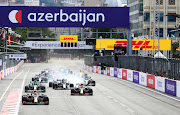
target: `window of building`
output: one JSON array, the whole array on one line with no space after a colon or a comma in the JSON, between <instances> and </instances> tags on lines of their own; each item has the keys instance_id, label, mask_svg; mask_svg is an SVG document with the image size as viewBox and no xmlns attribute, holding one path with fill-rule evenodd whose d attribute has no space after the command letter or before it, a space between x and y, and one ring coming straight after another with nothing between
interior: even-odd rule
<instances>
[{"instance_id":1,"label":"window of building","mask_svg":"<svg viewBox=\"0 0 180 115\"><path fill-rule=\"evenodd\" d=\"M145 13L144 16L144 20L145 22L149 22L150 20L150 13Z\"/></svg>"},{"instance_id":2,"label":"window of building","mask_svg":"<svg viewBox=\"0 0 180 115\"><path fill-rule=\"evenodd\" d=\"M161 6L162 4L163 6L163 0L156 0L156 5L159 5L159 1Z\"/></svg>"},{"instance_id":3,"label":"window of building","mask_svg":"<svg viewBox=\"0 0 180 115\"><path fill-rule=\"evenodd\" d=\"M168 16L168 22L176 22L176 17L172 16ZM177 14L175 13L167 13L170 14Z\"/></svg>"},{"instance_id":4,"label":"window of building","mask_svg":"<svg viewBox=\"0 0 180 115\"><path fill-rule=\"evenodd\" d=\"M159 28L159 37L163 37L163 28Z\"/></svg>"},{"instance_id":5,"label":"window of building","mask_svg":"<svg viewBox=\"0 0 180 115\"><path fill-rule=\"evenodd\" d=\"M171 31L175 29L171 28L168 28L168 36L170 37L175 36L175 31Z\"/></svg>"},{"instance_id":6,"label":"window of building","mask_svg":"<svg viewBox=\"0 0 180 115\"><path fill-rule=\"evenodd\" d=\"M160 13L160 22L163 22L164 17L164 13Z\"/></svg>"},{"instance_id":7,"label":"window of building","mask_svg":"<svg viewBox=\"0 0 180 115\"><path fill-rule=\"evenodd\" d=\"M140 11L143 11L143 3L141 3L140 6Z\"/></svg>"},{"instance_id":8,"label":"window of building","mask_svg":"<svg viewBox=\"0 0 180 115\"><path fill-rule=\"evenodd\" d=\"M169 5L175 5L175 0L169 0Z\"/></svg>"}]
</instances>

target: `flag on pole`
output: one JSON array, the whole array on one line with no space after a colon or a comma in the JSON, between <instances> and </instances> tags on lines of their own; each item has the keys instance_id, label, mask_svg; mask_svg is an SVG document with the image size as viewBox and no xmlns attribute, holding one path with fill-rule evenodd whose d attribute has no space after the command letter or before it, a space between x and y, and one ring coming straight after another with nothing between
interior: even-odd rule
<instances>
[{"instance_id":1,"label":"flag on pole","mask_svg":"<svg viewBox=\"0 0 180 115\"><path fill-rule=\"evenodd\" d=\"M7 31L5 30L3 30L2 35L2 40L6 40L6 35Z\"/></svg>"},{"instance_id":2,"label":"flag on pole","mask_svg":"<svg viewBox=\"0 0 180 115\"><path fill-rule=\"evenodd\" d=\"M8 44L11 44L11 35L8 35Z\"/></svg>"}]
</instances>

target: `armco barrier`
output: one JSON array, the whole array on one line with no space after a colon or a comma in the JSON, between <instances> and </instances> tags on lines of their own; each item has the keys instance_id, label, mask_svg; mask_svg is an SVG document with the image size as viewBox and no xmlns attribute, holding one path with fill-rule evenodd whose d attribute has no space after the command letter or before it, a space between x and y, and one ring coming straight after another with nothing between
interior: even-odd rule
<instances>
[{"instance_id":1,"label":"armco barrier","mask_svg":"<svg viewBox=\"0 0 180 115\"><path fill-rule=\"evenodd\" d=\"M126 80L128 80L135 83L146 86L153 89L163 92L164 92L171 95L176 96L180 98L180 81L171 80L169 79L145 73L132 70L120 68L107 67L106 70L101 70L101 67L99 66L94 67L97 68L98 68L98 73L96 70L96 73L102 74L119 78ZM84 68L87 69L85 70L92 72L91 69L93 67L88 66Z\"/></svg>"}]
</instances>

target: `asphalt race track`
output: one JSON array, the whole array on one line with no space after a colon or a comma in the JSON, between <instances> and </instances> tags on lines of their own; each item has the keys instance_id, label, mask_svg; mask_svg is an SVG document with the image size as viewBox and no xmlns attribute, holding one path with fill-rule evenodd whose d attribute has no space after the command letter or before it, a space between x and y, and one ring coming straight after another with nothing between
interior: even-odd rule
<instances>
[{"instance_id":1,"label":"asphalt race track","mask_svg":"<svg viewBox=\"0 0 180 115\"><path fill-rule=\"evenodd\" d=\"M111 77L85 71L89 75L96 81L96 85L93 89L94 96L70 96L70 90L54 90L48 87L48 84L46 84L47 88L46 93L49 97L50 101L49 105L22 105L21 100L19 100L19 106L17 106L18 114L21 115L180 115L180 100L178 101L176 97L170 97L172 96L167 97L166 94L151 91L144 87L121 79ZM22 94L24 94L24 85L28 85L32 77L39 73L46 68L50 68L55 69L61 67L70 69L74 71L78 71L83 70L83 60L66 60L64 59L60 60L56 59L52 59L49 63L26 63L16 72L0 81L0 110L1 110L10 91L15 90L21 91L22 89ZM24 83L22 82L24 78Z\"/></svg>"}]
</instances>

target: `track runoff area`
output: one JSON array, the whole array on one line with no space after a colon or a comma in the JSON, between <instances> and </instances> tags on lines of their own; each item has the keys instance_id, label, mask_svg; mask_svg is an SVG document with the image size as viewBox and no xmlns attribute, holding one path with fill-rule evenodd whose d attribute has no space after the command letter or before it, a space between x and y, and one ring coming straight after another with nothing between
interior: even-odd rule
<instances>
[{"instance_id":1,"label":"track runoff area","mask_svg":"<svg viewBox=\"0 0 180 115\"><path fill-rule=\"evenodd\" d=\"M84 70L84 64L83 60L65 60L53 59L48 63L27 63L23 64L18 71L6 77L2 80L0 82L1 91L0 92L1 94L5 93L1 100L0 105L1 115L9 113L8 114L30 115L34 114L35 115L41 114L46 115L52 114L75 115L93 115L91 114L100 115L111 115L109 114L118 115L122 114L125 115L152 115L159 114L168 115L170 114L175 115L179 115L180 111L180 101L176 98L160 92L138 85L128 81L113 77L105 75L94 73ZM52 77L59 79L59 84L61 79L68 79L72 83L82 83L86 84L87 82L84 81L84 77L80 76L82 73L86 73L89 78L95 81L95 86L91 85L86 87L93 89L93 95L86 95L78 93L78 95L72 95L72 91L70 87L67 87L71 84L66 84L65 86L61 85L55 88L49 86L51 81L51 78L47 83L43 75L43 71L46 70L53 70L51 74ZM42 70L42 77L41 75L42 85L34 85L34 86L38 92L37 95L42 96L41 100L34 100L26 103L30 105L24 105L22 100L22 96L29 94L30 97L32 93L36 96L36 92L32 92L30 88L25 90L25 86L29 86L30 83L35 83L35 78L39 77L35 75L40 75ZM49 99L48 104L46 103L47 99L42 100L43 96ZM38 86L45 86L45 92L43 92L43 87L38 88ZM67 69L68 71L62 71ZM79 76L76 76L77 72ZM69 70L73 72L69 72ZM34 80L34 82L30 81ZM59 70L59 72L56 71Z\"/></svg>"}]
</instances>

